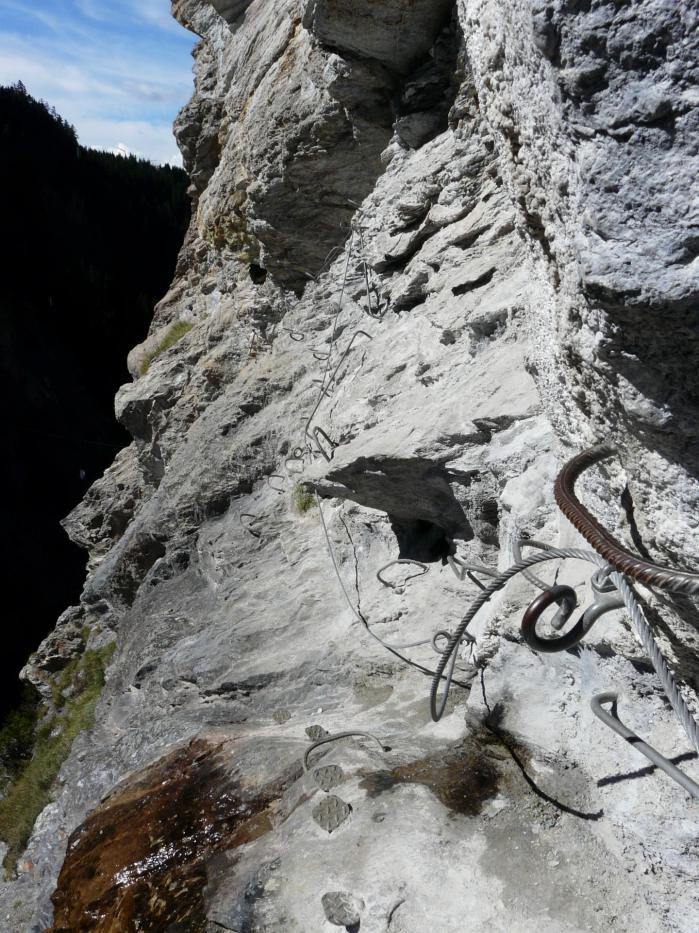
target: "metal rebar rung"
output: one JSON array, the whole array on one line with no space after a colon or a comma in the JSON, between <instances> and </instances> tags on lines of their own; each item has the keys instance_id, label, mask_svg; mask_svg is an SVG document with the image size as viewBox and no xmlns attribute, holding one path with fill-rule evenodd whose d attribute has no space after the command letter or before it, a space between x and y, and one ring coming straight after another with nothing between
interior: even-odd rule
<instances>
[{"instance_id":1,"label":"metal rebar rung","mask_svg":"<svg viewBox=\"0 0 699 933\"><path fill-rule=\"evenodd\" d=\"M250 533L254 537L259 539L261 537L261 533L252 528L251 526L259 517L251 513L239 513L239 519L240 523L244 529ZM242 520L247 519L249 520L249 524Z\"/></svg>"},{"instance_id":2,"label":"metal rebar rung","mask_svg":"<svg viewBox=\"0 0 699 933\"><path fill-rule=\"evenodd\" d=\"M334 449L338 446L328 435L323 428L316 426L313 430L312 434L318 450L327 462L331 462ZM320 442L319 435L322 436L330 448L330 454L327 453Z\"/></svg>"},{"instance_id":3,"label":"metal rebar rung","mask_svg":"<svg viewBox=\"0 0 699 933\"><path fill-rule=\"evenodd\" d=\"M614 692L606 692L594 696L591 701L591 709L597 717L669 776L673 780L685 789L693 797L699 800L699 785L689 777L674 764L658 752L622 723L617 713L618 694ZM604 710L603 704L612 703L611 711Z\"/></svg>"},{"instance_id":4,"label":"metal rebar rung","mask_svg":"<svg viewBox=\"0 0 699 933\"><path fill-rule=\"evenodd\" d=\"M381 742L375 735L362 731L348 731L339 733L327 735L317 740L306 749L303 762L305 771L309 770L308 759L312 752L320 746L334 742L344 738L353 737L362 737L367 738L376 743L382 752L387 752L391 750L389 746L384 746Z\"/></svg>"},{"instance_id":5,"label":"metal rebar rung","mask_svg":"<svg viewBox=\"0 0 699 933\"><path fill-rule=\"evenodd\" d=\"M284 488L280 488L272 483L272 479L276 479L282 481L280 482L285 483L285 478L278 474L270 474L267 478L267 483L270 488L279 493L284 492Z\"/></svg>"},{"instance_id":6,"label":"metal rebar rung","mask_svg":"<svg viewBox=\"0 0 699 933\"><path fill-rule=\"evenodd\" d=\"M376 574L377 579L384 585L393 589L404 586L410 579L424 575L429 571L429 566L422 562L411 559L400 558L391 561L379 569ZM400 564L411 564L421 568L419 572L407 575L402 583L398 584L385 580L382 576L383 572L391 567Z\"/></svg>"}]
</instances>

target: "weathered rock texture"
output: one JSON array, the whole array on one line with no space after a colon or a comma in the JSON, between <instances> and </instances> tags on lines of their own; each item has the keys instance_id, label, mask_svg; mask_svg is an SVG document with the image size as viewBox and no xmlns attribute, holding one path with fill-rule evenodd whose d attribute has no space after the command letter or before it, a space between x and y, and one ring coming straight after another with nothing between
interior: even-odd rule
<instances>
[{"instance_id":1,"label":"weathered rock texture","mask_svg":"<svg viewBox=\"0 0 699 933\"><path fill-rule=\"evenodd\" d=\"M331 931L339 926L368 933L443 931L694 931L699 926L697 804L592 716L588 700L599 688L620 690L622 718L697 778L699 768L623 612L604 617L577 651L539 657L522 644L518 623L534 589L518 577L473 627L478 643L460 660L460 681L440 725L430 722L425 675L382 649L351 611L334 572L312 489L319 493L332 551L348 598L386 641L417 641L456 624L476 589L442 563L449 551L506 568L514 537L525 532L557 544L578 542L552 503L553 477L568 455L602 438L618 443L621 456L583 483L584 498L612 530L660 560L697 567L697 408L696 328L697 10L693 3L464 0L456 3L337 0L176 1L175 16L199 34L195 94L175 126L192 181L195 211L173 286L157 310L151 333L159 338L180 319L195 326L140 376L142 351L132 353L133 380L117 397L117 415L135 439L65 523L91 557L83 599L29 663L24 675L48 695L53 673L83 642L72 635L89 625L91 642L115 637L117 646L93 730L76 741L51 804L39 818L18 878L2 894L4 924L11 930ZM691 602L643 595L690 703L697 698L697 616ZM310 727L374 732L389 751L359 738L320 748L311 763L340 766L321 777L335 801L300 766ZM391 590L376 580L376 570L399 556L427 561L429 572ZM590 568L572 564L560 572L586 598ZM326 455L294 457L315 427ZM429 669L436 655L424 645L404 652ZM318 399L318 377L337 372L330 393Z\"/></svg>"}]
</instances>

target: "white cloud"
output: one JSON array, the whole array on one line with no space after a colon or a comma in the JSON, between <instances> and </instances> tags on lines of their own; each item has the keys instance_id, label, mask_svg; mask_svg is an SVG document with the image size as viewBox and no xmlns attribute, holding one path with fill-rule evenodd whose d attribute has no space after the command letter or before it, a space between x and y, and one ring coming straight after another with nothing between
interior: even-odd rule
<instances>
[{"instance_id":1,"label":"white cloud","mask_svg":"<svg viewBox=\"0 0 699 933\"><path fill-rule=\"evenodd\" d=\"M24 0L1 0L0 5L6 9L12 28L0 31L0 85L22 81L33 96L46 100L75 127L81 142L89 147L113 150L123 143L131 152L158 162L172 162L175 145L171 127L173 118L192 92L190 49L194 40L167 15L167 0L54 0L52 12L43 12ZM55 15L61 3L71 16ZM0 28L4 15L0 10ZM163 33L173 31L172 37Z\"/></svg>"}]
</instances>

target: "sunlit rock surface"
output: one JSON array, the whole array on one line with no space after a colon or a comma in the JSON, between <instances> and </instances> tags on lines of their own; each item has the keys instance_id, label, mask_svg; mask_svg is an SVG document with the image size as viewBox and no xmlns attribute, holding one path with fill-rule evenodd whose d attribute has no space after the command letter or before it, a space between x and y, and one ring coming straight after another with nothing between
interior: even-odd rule
<instances>
[{"instance_id":1,"label":"sunlit rock surface","mask_svg":"<svg viewBox=\"0 0 699 933\"><path fill-rule=\"evenodd\" d=\"M510 565L513 539L525 533L561 546L581 543L553 505L553 482L562 461L595 441L612 440L621 454L581 483L583 498L612 531L664 562L697 566L696 376L696 13L690 4L462 1L458 4L273 0L226 4L176 0L175 14L199 35L195 93L175 127L191 177L195 211L173 286L156 311L153 336L184 320L194 327L140 373L141 348L115 408L135 439L65 523L70 534L91 552L83 601L29 661L25 677L48 692L55 666L83 644L76 631L117 644L93 730L78 737L14 880L4 884L0 905L7 930L163 930L423 933L427 930L616 931L693 933L699 926L697 804L593 716L588 702L598 690L618 690L623 721L698 779L699 765L623 612L604 616L577 650L537 656L522 643L518 626L535 589L519 576L478 617L442 722L432 723L427 702L429 678L377 644L424 641L458 624L478 584L457 579L442 559L452 550L490 567ZM644 594L651 618L690 703L696 707L698 622L692 603ZM318 730L372 732L388 750L356 736L318 749L304 774L302 756ZM589 565L568 563L557 575L589 599ZM438 656L424 644L400 651L429 670ZM428 566L392 566L383 585L376 572L400 556ZM296 455L316 429L313 457ZM331 391L319 396L318 378L333 374Z\"/></svg>"}]
</instances>

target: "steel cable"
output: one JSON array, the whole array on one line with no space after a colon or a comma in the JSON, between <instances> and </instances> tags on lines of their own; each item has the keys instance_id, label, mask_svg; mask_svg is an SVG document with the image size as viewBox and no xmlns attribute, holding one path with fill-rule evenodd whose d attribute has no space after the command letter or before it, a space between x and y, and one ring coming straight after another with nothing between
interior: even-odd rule
<instances>
[{"instance_id":1,"label":"steel cable","mask_svg":"<svg viewBox=\"0 0 699 933\"><path fill-rule=\"evenodd\" d=\"M516 575L531 567L552 559L565 558L585 560L602 569L607 569L605 558L595 552L573 548L550 548L517 562L494 579L472 603L457 629L452 633L439 661L431 687L430 696L430 711L434 721L441 719L446 705L459 645L468 626L485 603ZM699 752L699 726L676 684L674 677L656 641L652 631L632 590L624 576L617 571L612 571L609 576L619 592L632 620L637 637L645 649L669 699L671 704L695 749ZM438 703L438 690L448 664L444 697Z\"/></svg>"}]
</instances>

